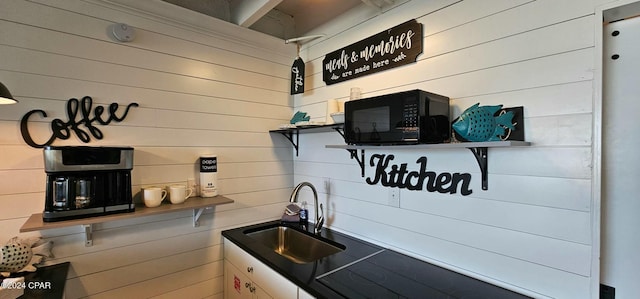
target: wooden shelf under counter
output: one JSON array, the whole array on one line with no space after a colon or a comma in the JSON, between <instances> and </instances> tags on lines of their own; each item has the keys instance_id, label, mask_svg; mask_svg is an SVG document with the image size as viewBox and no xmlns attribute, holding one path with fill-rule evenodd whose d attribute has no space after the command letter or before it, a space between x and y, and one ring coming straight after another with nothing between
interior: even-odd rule
<instances>
[{"instance_id":1,"label":"wooden shelf under counter","mask_svg":"<svg viewBox=\"0 0 640 299\"><path fill-rule=\"evenodd\" d=\"M143 205L137 205L134 212L126 213L122 213L100 216L77 219L51 222L43 222L42 213L32 214L22 226L19 232L28 232L67 227L71 226L80 225L85 228L86 239L85 246L92 246L92 240L91 236L93 229L92 225L94 224L120 220L163 214L187 210L193 210L193 223L194 227L199 226L199 218L204 210L218 205L231 203L235 202L233 200L223 196L219 196L205 198L201 197L191 197L181 204L173 204L167 203L153 208L149 208Z\"/></svg>"}]
</instances>

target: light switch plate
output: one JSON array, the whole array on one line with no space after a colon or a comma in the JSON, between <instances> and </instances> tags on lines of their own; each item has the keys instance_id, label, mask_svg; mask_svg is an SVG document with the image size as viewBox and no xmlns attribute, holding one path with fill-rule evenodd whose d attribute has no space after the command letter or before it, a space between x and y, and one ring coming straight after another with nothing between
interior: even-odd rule
<instances>
[{"instance_id":1,"label":"light switch plate","mask_svg":"<svg viewBox=\"0 0 640 299\"><path fill-rule=\"evenodd\" d=\"M389 188L388 197L388 202L389 206L398 207L399 209L400 205L400 196L399 189L397 188Z\"/></svg>"}]
</instances>

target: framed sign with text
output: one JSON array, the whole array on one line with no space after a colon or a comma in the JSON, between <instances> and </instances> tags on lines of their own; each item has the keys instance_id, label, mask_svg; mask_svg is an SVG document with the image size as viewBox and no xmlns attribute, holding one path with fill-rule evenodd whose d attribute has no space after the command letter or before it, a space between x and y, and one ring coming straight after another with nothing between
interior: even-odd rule
<instances>
[{"instance_id":1,"label":"framed sign with text","mask_svg":"<svg viewBox=\"0 0 640 299\"><path fill-rule=\"evenodd\" d=\"M323 60L323 79L326 84L330 85L393 68L416 62L417 58L423 51L422 38L423 40L422 28L422 24L413 19L343 48L327 54Z\"/></svg>"},{"instance_id":2,"label":"framed sign with text","mask_svg":"<svg viewBox=\"0 0 640 299\"><path fill-rule=\"evenodd\" d=\"M291 68L291 95L303 93L304 91L305 66L304 61L299 57L294 61L294 62Z\"/></svg>"}]
</instances>

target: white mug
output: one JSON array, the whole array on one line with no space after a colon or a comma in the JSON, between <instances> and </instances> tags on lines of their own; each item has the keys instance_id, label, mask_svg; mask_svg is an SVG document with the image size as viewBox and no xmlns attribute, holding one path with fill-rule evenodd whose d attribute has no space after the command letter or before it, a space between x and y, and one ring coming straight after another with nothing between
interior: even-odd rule
<instances>
[{"instance_id":1,"label":"white mug","mask_svg":"<svg viewBox=\"0 0 640 299\"><path fill-rule=\"evenodd\" d=\"M169 194L170 200L172 204L179 204L184 202L187 198L191 196L193 192L193 188L188 188L184 185L180 184L169 185Z\"/></svg>"},{"instance_id":2,"label":"white mug","mask_svg":"<svg viewBox=\"0 0 640 299\"><path fill-rule=\"evenodd\" d=\"M160 205L165 198L167 194L167 191L159 187L149 187L147 188L143 188L143 199L145 206L152 208L152 207L156 207L160 206Z\"/></svg>"}]
</instances>

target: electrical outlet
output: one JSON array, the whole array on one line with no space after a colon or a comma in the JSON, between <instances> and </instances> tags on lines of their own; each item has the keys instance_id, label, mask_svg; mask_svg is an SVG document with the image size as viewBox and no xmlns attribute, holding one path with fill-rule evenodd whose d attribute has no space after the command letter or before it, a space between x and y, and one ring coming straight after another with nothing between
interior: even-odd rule
<instances>
[{"instance_id":1,"label":"electrical outlet","mask_svg":"<svg viewBox=\"0 0 640 299\"><path fill-rule=\"evenodd\" d=\"M391 206L398 207L399 209L400 205L400 196L399 189L397 188L389 188L388 195L388 204Z\"/></svg>"},{"instance_id":2,"label":"electrical outlet","mask_svg":"<svg viewBox=\"0 0 640 299\"><path fill-rule=\"evenodd\" d=\"M187 187L192 188L193 188L194 192L193 190L192 196L199 196L200 194L199 185L195 178L189 178L187 181Z\"/></svg>"}]
</instances>

